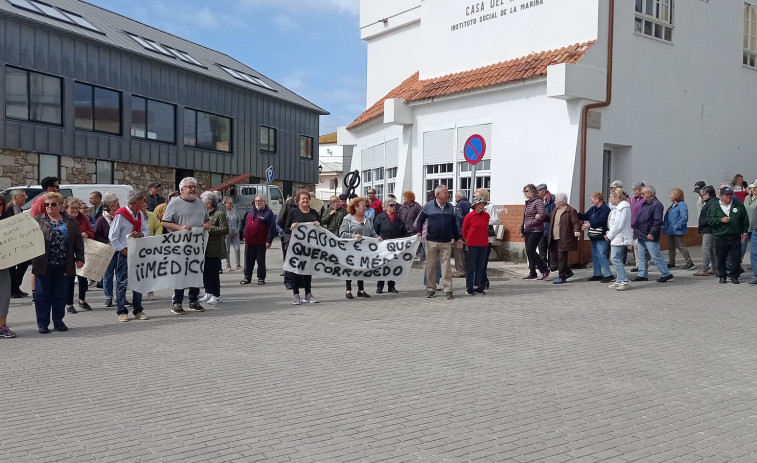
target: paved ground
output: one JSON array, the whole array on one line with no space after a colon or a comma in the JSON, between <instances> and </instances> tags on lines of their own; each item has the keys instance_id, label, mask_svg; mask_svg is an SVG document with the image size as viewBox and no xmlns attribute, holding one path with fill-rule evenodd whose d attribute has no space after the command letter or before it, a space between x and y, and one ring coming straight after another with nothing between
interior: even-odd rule
<instances>
[{"instance_id":1,"label":"paved ground","mask_svg":"<svg viewBox=\"0 0 757 463\"><path fill-rule=\"evenodd\" d=\"M374 295L370 300L345 300L341 282L321 280L314 285L320 304L293 307L276 271L264 287L239 285L240 273L222 275L225 302L201 314L171 315L166 292L145 305L151 320L117 323L114 310L103 309L101 291L89 293L95 311L66 317L70 332L38 335L30 303L13 302L10 323L20 336L1 340L3 406L0 412L0 461L126 461L279 462L413 461L558 462L757 461L757 287L724 285L677 270L673 282L635 284L624 294L585 280L590 270L577 271L577 281L561 286L512 278L495 282L486 296L466 297L456 279L457 300L423 299L420 270L414 270L412 283L399 284L401 295Z\"/></svg>"}]
</instances>

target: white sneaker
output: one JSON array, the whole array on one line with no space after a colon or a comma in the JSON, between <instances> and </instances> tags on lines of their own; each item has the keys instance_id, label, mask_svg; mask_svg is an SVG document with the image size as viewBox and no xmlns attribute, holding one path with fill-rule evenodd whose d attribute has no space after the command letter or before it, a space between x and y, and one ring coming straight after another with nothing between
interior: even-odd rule
<instances>
[{"instance_id":1,"label":"white sneaker","mask_svg":"<svg viewBox=\"0 0 757 463\"><path fill-rule=\"evenodd\" d=\"M618 284L615 289L619 291L623 291L629 289L629 287L628 282L623 282L619 284Z\"/></svg>"},{"instance_id":2,"label":"white sneaker","mask_svg":"<svg viewBox=\"0 0 757 463\"><path fill-rule=\"evenodd\" d=\"M292 302L293 305L301 305L301 301L299 293L295 295L293 295Z\"/></svg>"},{"instance_id":3,"label":"white sneaker","mask_svg":"<svg viewBox=\"0 0 757 463\"><path fill-rule=\"evenodd\" d=\"M206 299L201 302L205 302L210 305L214 305L218 303L220 299L212 295Z\"/></svg>"},{"instance_id":4,"label":"white sneaker","mask_svg":"<svg viewBox=\"0 0 757 463\"><path fill-rule=\"evenodd\" d=\"M309 303L318 303L318 300L314 297L312 293L307 293L305 296L305 301Z\"/></svg>"},{"instance_id":5,"label":"white sneaker","mask_svg":"<svg viewBox=\"0 0 757 463\"><path fill-rule=\"evenodd\" d=\"M610 284L609 283L608 288L612 289L616 289L620 284L621 283L614 282Z\"/></svg>"},{"instance_id":6,"label":"white sneaker","mask_svg":"<svg viewBox=\"0 0 757 463\"><path fill-rule=\"evenodd\" d=\"M200 302L207 302L211 296L209 293L205 293L205 294L197 300Z\"/></svg>"}]
</instances>

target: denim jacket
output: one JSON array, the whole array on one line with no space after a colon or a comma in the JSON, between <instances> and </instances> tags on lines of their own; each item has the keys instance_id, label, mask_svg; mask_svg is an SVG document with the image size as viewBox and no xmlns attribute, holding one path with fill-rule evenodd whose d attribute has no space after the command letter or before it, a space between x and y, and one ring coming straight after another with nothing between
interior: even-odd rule
<instances>
[{"instance_id":1,"label":"denim jacket","mask_svg":"<svg viewBox=\"0 0 757 463\"><path fill-rule=\"evenodd\" d=\"M674 204L666 211L663 224L663 233L670 235L685 235L688 230L687 224L688 220L688 209L685 202L682 201Z\"/></svg>"}]
</instances>

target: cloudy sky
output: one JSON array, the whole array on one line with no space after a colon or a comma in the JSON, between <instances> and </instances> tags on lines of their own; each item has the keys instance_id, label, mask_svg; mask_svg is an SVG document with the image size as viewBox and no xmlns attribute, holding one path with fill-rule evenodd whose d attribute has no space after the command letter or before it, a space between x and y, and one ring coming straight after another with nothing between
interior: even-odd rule
<instances>
[{"instance_id":1,"label":"cloudy sky","mask_svg":"<svg viewBox=\"0 0 757 463\"><path fill-rule=\"evenodd\" d=\"M365 44L359 38L359 0L216 0L212 2L195 0L86 0L91 3L225 53L235 58L330 112L330 116L321 117L320 134L332 132L339 126L347 125L365 109L366 57Z\"/></svg>"}]
</instances>

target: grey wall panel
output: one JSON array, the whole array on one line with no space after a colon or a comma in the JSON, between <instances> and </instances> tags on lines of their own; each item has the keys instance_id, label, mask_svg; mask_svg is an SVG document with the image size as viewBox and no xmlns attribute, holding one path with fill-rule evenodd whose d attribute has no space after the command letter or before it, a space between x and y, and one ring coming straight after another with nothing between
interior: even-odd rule
<instances>
[{"instance_id":1,"label":"grey wall panel","mask_svg":"<svg viewBox=\"0 0 757 463\"><path fill-rule=\"evenodd\" d=\"M47 138L48 144L48 153L61 153L62 151L63 139L65 131L61 129L54 129L49 131Z\"/></svg>"},{"instance_id":2,"label":"grey wall panel","mask_svg":"<svg viewBox=\"0 0 757 463\"><path fill-rule=\"evenodd\" d=\"M169 149L168 156L165 162L165 164L161 158L161 165L164 166L168 166L177 167L178 165L178 150L172 147L172 149Z\"/></svg>"},{"instance_id":3,"label":"grey wall panel","mask_svg":"<svg viewBox=\"0 0 757 463\"><path fill-rule=\"evenodd\" d=\"M46 153L49 152L48 137L48 127L37 125L32 126L32 131L34 143L34 151Z\"/></svg>"},{"instance_id":4,"label":"grey wall panel","mask_svg":"<svg viewBox=\"0 0 757 463\"><path fill-rule=\"evenodd\" d=\"M99 48L93 44L87 44L86 49L86 58L85 62L86 70L85 78L88 82L97 83L98 81L98 68L99 52Z\"/></svg>"},{"instance_id":5,"label":"grey wall panel","mask_svg":"<svg viewBox=\"0 0 757 463\"><path fill-rule=\"evenodd\" d=\"M110 53L109 66L107 70L108 74L108 86L115 89L119 89L123 88L121 80L121 75L123 67L121 63L121 59L122 55L111 50Z\"/></svg>"},{"instance_id":6,"label":"grey wall panel","mask_svg":"<svg viewBox=\"0 0 757 463\"><path fill-rule=\"evenodd\" d=\"M97 51L97 78L94 82L99 85L107 87L111 87L113 86L110 82L110 51L106 49L100 48Z\"/></svg>"},{"instance_id":7,"label":"grey wall panel","mask_svg":"<svg viewBox=\"0 0 757 463\"><path fill-rule=\"evenodd\" d=\"M48 33L39 29L34 29L34 69L44 72L51 72L48 68Z\"/></svg>"},{"instance_id":8,"label":"grey wall panel","mask_svg":"<svg viewBox=\"0 0 757 463\"><path fill-rule=\"evenodd\" d=\"M31 151L35 151L36 147L34 141L34 130L37 125L31 124L19 124L19 149L24 150Z\"/></svg>"},{"instance_id":9,"label":"grey wall panel","mask_svg":"<svg viewBox=\"0 0 757 463\"><path fill-rule=\"evenodd\" d=\"M161 145L153 143L146 143L149 147L149 157L147 163L153 165L157 165L159 164Z\"/></svg>"},{"instance_id":10,"label":"grey wall panel","mask_svg":"<svg viewBox=\"0 0 757 463\"><path fill-rule=\"evenodd\" d=\"M27 25L21 25L20 27L18 39L19 52L18 65L25 67L32 68L34 67L33 59L34 41L34 29Z\"/></svg>"},{"instance_id":11,"label":"grey wall panel","mask_svg":"<svg viewBox=\"0 0 757 463\"><path fill-rule=\"evenodd\" d=\"M116 160L120 158L120 153L122 145L121 141L120 141L119 137L108 137L109 148L108 151L108 157L105 159L112 160Z\"/></svg>"},{"instance_id":12,"label":"grey wall panel","mask_svg":"<svg viewBox=\"0 0 757 463\"><path fill-rule=\"evenodd\" d=\"M18 23L10 21L5 21L5 29L3 45L5 62L12 64L19 64L20 48L20 26Z\"/></svg>"},{"instance_id":13,"label":"grey wall panel","mask_svg":"<svg viewBox=\"0 0 757 463\"><path fill-rule=\"evenodd\" d=\"M75 47L76 41L67 37L61 37L60 62L60 74L71 79L75 74L75 56L76 58ZM51 53L55 52L51 48Z\"/></svg>"},{"instance_id":14,"label":"grey wall panel","mask_svg":"<svg viewBox=\"0 0 757 463\"><path fill-rule=\"evenodd\" d=\"M4 139L5 137L5 147L12 149L20 149L20 129L19 124L14 121L6 121L5 124Z\"/></svg>"},{"instance_id":15,"label":"grey wall panel","mask_svg":"<svg viewBox=\"0 0 757 463\"><path fill-rule=\"evenodd\" d=\"M87 45L80 41L75 41L73 49L73 60L74 64L73 75L74 79L87 82L88 78L86 70L87 54Z\"/></svg>"},{"instance_id":16,"label":"grey wall panel","mask_svg":"<svg viewBox=\"0 0 757 463\"><path fill-rule=\"evenodd\" d=\"M0 18L0 39L2 39L2 43L0 43L0 60L5 61L6 54L5 47L7 40L6 33L7 35L7 22L2 18Z\"/></svg>"},{"instance_id":17,"label":"grey wall panel","mask_svg":"<svg viewBox=\"0 0 757 463\"><path fill-rule=\"evenodd\" d=\"M95 153L90 152L90 157L97 159L110 159L110 146L109 137L105 135L98 135L97 138L97 147Z\"/></svg>"},{"instance_id":18,"label":"grey wall panel","mask_svg":"<svg viewBox=\"0 0 757 463\"><path fill-rule=\"evenodd\" d=\"M57 75L63 75L61 63L62 51L62 37L57 34L50 34L48 38L47 55L47 72Z\"/></svg>"},{"instance_id":19,"label":"grey wall panel","mask_svg":"<svg viewBox=\"0 0 757 463\"><path fill-rule=\"evenodd\" d=\"M99 136L93 133L86 133L86 146L81 148L77 147L76 155L82 157L93 158L97 157L99 145L98 140Z\"/></svg>"},{"instance_id":20,"label":"grey wall panel","mask_svg":"<svg viewBox=\"0 0 757 463\"><path fill-rule=\"evenodd\" d=\"M86 152L87 144L87 133L80 131L75 131L73 139L74 137L73 149L71 153L82 153Z\"/></svg>"}]
</instances>

